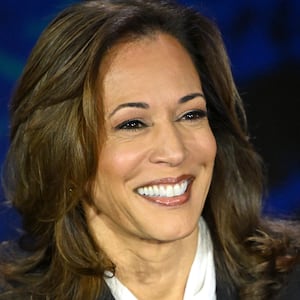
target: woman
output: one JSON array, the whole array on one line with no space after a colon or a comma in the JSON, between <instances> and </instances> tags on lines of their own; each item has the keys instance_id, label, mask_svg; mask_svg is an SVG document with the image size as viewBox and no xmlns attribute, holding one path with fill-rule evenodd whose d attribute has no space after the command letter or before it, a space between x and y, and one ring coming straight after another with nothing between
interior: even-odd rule
<instances>
[{"instance_id":1,"label":"woman","mask_svg":"<svg viewBox=\"0 0 300 300\"><path fill-rule=\"evenodd\" d=\"M248 138L244 111L230 72L229 64L219 32L212 23L196 11L168 1L116 0L92 0L76 4L63 11L49 26L41 36L28 61L11 103L11 145L7 156L4 180L6 197L20 213L23 219L24 234L17 243L4 243L1 249L2 299L271 299L276 296L286 299L299 294L299 240L280 223L268 223L260 217L260 202L263 189L261 163Z\"/></svg>"}]
</instances>

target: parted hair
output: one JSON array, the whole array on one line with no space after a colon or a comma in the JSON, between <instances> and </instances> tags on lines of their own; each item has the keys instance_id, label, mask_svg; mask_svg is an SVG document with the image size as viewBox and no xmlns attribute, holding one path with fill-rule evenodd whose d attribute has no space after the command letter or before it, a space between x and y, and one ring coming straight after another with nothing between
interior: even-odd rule
<instances>
[{"instance_id":1,"label":"parted hair","mask_svg":"<svg viewBox=\"0 0 300 300\"><path fill-rule=\"evenodd\" d=\"M90 0L71 5L60 13L42 33L28 60L11 101L11 142L4 167L3 184L6 198L19 212L22 218L24 232L19 241L19 246L25 254L14 259L6 259L0 263L1 271L14 288L4 294L38 299L95 299L105 288L103 278L105 270L114 271L115 266L109 261L109 253L104 253L94 240L87 225L82 203L92 200L92 188L98 164L98 156L105 139L103 105L98 84L100 66L107 52L120 41L131 41L162 32L174 36L189 53L199 73L207 102L209 122L217 142L217 153L212 182L203 213L210 230L214 246L217 275L230 286L238 289L242 299L268 299L280 285L283 273L299 259L296 242L283 233L282 228L277 229L261 219L261 202L264 186L261 160L254 150L249 138L244 108L233 80L228 59L220 33L215 25L198 11L171 1L149 0Z\"/></svg>"}]
</instances>

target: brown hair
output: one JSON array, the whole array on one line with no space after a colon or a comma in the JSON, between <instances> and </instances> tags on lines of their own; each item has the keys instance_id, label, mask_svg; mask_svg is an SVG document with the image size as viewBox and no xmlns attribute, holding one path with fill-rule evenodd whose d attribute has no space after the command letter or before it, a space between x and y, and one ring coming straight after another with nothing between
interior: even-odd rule
<instances>
[{"instance_id":1,"label":"brown hair","mask_svg":"<svg viewBox=\"0 0 300 300\"><path fill-rule=\"evenodd\" d=\"M211 230L215 251L215 258L219 277L239 289L243 299L267 299L278 285L279 276L271 277L278 271L292 264L297 256L291 254L280 267L275 262L277 257L286 257L285 252L296 247L287 240L285 245L277 246L282 237L274 238L272 232L266 233L268 226L262 225L260 219L261 198L263 190L263 181L261 163L249 140L244 109L233 81L228 60L219 31L212 22L193 9L182 7L172 1L146 0L90 0L73 5L61 12L42 34L30 56L11 103L11 143L7 157L4 184L6 197L20 213L23 219L24 235L20 240L20 246L27 254L16 262L2 263L1 270L11 280L27 284L21 286L24 294L49 299L96 299L99 292L104 290L103 279L104 270L114 268L104 253L98 249L88 229L81 205L83 201L91 201L91 188L96 171L98 154L105 138L101 97L96 85L99 67L104 56L111 47L122 39L132 40L161 31L176 37L190 54L199 72L207 101L210 123L216 139L218 148L212 183L203 214Z\"/></svg>"}]
</instances>

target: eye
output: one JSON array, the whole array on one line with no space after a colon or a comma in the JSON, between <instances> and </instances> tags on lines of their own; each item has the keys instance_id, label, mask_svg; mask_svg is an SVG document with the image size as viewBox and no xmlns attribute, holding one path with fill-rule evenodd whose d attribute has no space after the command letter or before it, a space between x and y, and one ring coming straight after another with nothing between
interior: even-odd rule
<instances>
[{"instance_id":1,"label":"eye","mask_svg":"<svg viewBox=\"0 0 300 300\"><path fill-rule=\"evenodd\" d=\"M139 120L127 120L118 125L116 127L117 130L138 130L143 128L146 127L146 124Z\"/></svg>"},{"instance_id":2,"label":"eye","mask_svg":"<svg viewBox=\"0 0 300 300\"><path fill-rule=\"evenodd\" d=\"M204 110L202 110L198 109L200 110L195 110L189 111L181 116L179 119L180 122L180 120L189 121L196 121L200 119L208 117L207 116L207 112Z\"/></svg>"}]
</instances>

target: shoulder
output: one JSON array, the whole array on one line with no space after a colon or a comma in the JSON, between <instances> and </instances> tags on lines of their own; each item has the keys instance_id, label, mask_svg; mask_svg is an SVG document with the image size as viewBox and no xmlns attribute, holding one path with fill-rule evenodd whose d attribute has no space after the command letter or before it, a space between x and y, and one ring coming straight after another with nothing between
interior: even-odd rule
<instances>
[{"instance_id":1,"label":"shoulder","mask_svg":"<svg viewBox=\"0 0 300 300\"><path fill-rule=\"evenodd\" d=\"M0 262L1 270L4 265L13 265L17 263L18 261L26 259L28 257L29 253L21 249L21 248L18 241L13 240L11 241L5 241L0 243Z\"/></svg>"},{"instance_id":2,"label":"shoulder","mask_svg":"<svg viewBox=\"0 0 300 300\"><path fill-rule=\"evenodd\" d=\"M277 299L280 300L299 300L300 298L300 264L298 264L287 274L286 278L285 283Z\"/></svg>"},{"instance_id":3,"label":"shoulder","mask_svg":"<svg viewBox=\"0 0 300 300\"><path fill-rule=\"evenodd\" d=\"M6 291L10 290L11 288L11 286L6 279L5 272L9 263L9 262L13 260L11 253L13 252L13 248L15 247L14 243L5 241L5 242L0 243L0 298L1 300L1 295Z\"/></svg>"},{"instance_id":4,"label":"shoulder","mask_svg":"<svg viewBox=\"0 0 300 300\"><path fill-rule=\"evenodd\" d=\"M9 296L14 288L14 285L8 280L8 276L7 274L8 272L15 264L17 260L21 259L26 257L26 253L21 250L18 244L18 242L14 241L6 241L0 243L0 300L5 299L12 299L16 300L20 298L17 297Z\"/></svg>"},{"instance_id":5,"label":"shoulder","mask_svg":"<svg viewBox=\"0 0 300 300\"><path fill-rule=\"evenodd\" d=\"M4 276L4 272L5 266L6 266L11 262L13 262L15 258L14 257L13 253L15 252L16 244L16 242L9 241L5 241L0 243L0 270L1 280Z\"/></svg>"},{"instance_id":6,"label":"shoulder","mask_svg":"<svg viewBox=\"0 0 300 300\"><path fill-rule=\"evenodd\" d=\"M3 299L1 298L3 294L11 290L12 287L10 285L6 280L4 276L2 276L4 275L0 273L0 299Z\"/></svg>"},{"instance_id":7,"label":"shoulder","mask_svg":"<svg viewBox=\"0 0 300 300\"><path fill-rule=\"evenodd\" d=\"M286 274L284 280L283 286L281 290L276 299L283 300L300 300L300 220L294 220L292 221L282 221L277 223L277 231L275 225L275 232L282 232L281 239L281 245L285 245L280 249L280 252L285 251L285 257L287 261L292 262L293 260L294 266ZM282 264L284 269L286 267Z\"/></svg>"}]
</instances>

